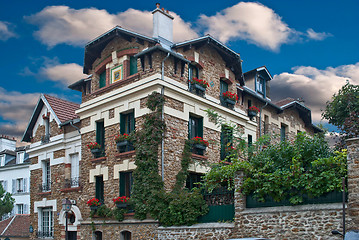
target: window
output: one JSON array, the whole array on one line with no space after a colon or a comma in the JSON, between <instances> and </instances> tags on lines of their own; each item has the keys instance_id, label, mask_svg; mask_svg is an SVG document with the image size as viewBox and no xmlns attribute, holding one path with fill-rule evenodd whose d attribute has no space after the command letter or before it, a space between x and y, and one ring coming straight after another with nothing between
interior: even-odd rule
<instances>
[{"instance_id":1,"label":"window","mask_svg":"<svg viewBox=\"0 0 359 240\"><path fill-rule=\"evenodd\" d=\"M0 183L2 186L5 192L7 191L7 181L6 180L2 180L1 182L0 180Z\"/></svg>"},{"instance_id":2,"label":"window","mask_svg":"<svg viewBox=\"0 0 359 240\"><path fill-rule=\"evenodd\" d=\"M132 75L138 72L137 69L137 58L136 58L132 56L130 58L130 75Z\"/></svg>"},{"instance_id":3,"label":"window","mask_svg":"<svg viewBox=\"0 0 359 240\"><path fill-rule=\"evenodd\" d=\"M224 96L223 98L223 93L227 92L228 90L228 83L222 80L220 80L220 99L221 105L226 107L233 108L232 106L231 106L227 103L226 102Z\"/></svg>"},{"instance_id":4,"label":"window","mask_svg":"<svg viewBox=\"0 0 359 240\"><path fill-rule=\"evenodd\" d=\"M99 88L102 88L106 86L106 70L104 70L99 76Z\"/></svg>"},{"instance_id":5,"label":"window","mask_svg":"<svg viewBox=\"0 0 359 240\"><path fill-rule=\"evenodd\" d=\"M24 205L22 204L16 204L17 212L17 214L25 214L24 211Z\"/></svg>"},{"instance_id":6,"label":"window","mask_svg":"<svg viewBox=\"0 0 359 240\"><path fill-rule=\"evenodd\" d=\"M230 127L226 125L222 125L221 132L221 150L220 154L221 160L223 160L227 157L228 151L228 147L229 149L232 145L233 137L233 129Z\"/></svg>"},{"instance_id":7,"label":"window","mask_svg":"<svg viewBox=\"0 0 359 240\"><path fill-rule=\"evenodd\" d=\"M79 153L70 155L71 163L71 187L78 187L79 185Z\"/></svg>"},{"instance_id":8,"label":"window","mask_svg":"<svg viewBox=\"0 0 359 240\"><path fill-rule=\"evenodd\" d=\"M17 179L14 181L15 185L15 193L20 193L25 192L27 186L26 185L26 179L22 178L18 178L20 179Z\"/></svg>"},{"instance_id":9,"label":"window","mask_svg":"<svg viewBox=\"0 0 359 240\"><path fill-rule=\"evenodd\" d=\"M191 139L195 137L203 137L203 119L202 117L198 117L190 116L189 118L189 122L188 135L189 139ZM192 150L192 152L199 155L203 155L204 153L204 149L200 148L197 148L195 145Z\"/></svg>"},{"instance_id":10,"label":"window","mask_svg":"<svg viewBox=\"0 0 359 240\"><path fill-rule=\"evenodd\" d=\"M131 197L131 193L133 181L132 172L120 172L119 179L119 196L124 196Z\"/></svg>"},{"instance_id":11,"label":"window","mask_svg":"<svg viewBox=\"0 0 359 240\"><path fill-rule=\"evenodd\" d=\"M198 78L199 78L199 70L196 66L190 65L189 70L189 79Z\"/></svg>"},{"instance_id":12,"label":"window","mask_svg":"<svg viewBox=\"0 0 359 240\"><path fill-rule=\"evenodd\" d=\"M95 191L95 197L100 200L99 201L103 203L104 201L104 187L103 176L101 175L102 176L97 176L95 177L96 181Z\"/></svg>"},{"instance_id":13,"label":"window","mask_svg":"<svg viewBox=\"0 0 359 240\"><path fill-rule=\"evenodd\" d=\"M121 232L120 240L131 240L131 232L127 231L122 231L124 232Z\"/></svg>"},{"instance_id":14,"label":"window","mask_svg":"<svg viewBox=\"0 0 359 240\"><path fill-rule=\"evenodd\" d=\"M286 139L286 134L287 126L286 125L282 123L281 126L280 137L281 141L285 141Z\"/></svg>"},{"instance_id":15,"label":"window","mask_svg":"<svg viewBox=\"0 0 359 240\"><path fill-rule=\"evenodd\" d=\"M251 147L253 143L252 135L248 134L248 147Z\"/></svg>"},{"instance_id":16,"label":"window","mask_svg":"<svg viewBox=\"0 0 359 240\"><path fill-rule=\"evenodd\" d=\"M257 76L256 81L256 90L257 92L262 94L264 98L265 96L265 81L261 76Z\"/></svg>"},{"instance_id":17,"label":"window","mask_svg":"<svg viewBox=\"0 0 359 240\"><path fill-rule=\"evenodd\" d=\"M42 162L43 175L42 176L42 185L41 190L44 192L50 191L51 189L51 174L50 161L48 160Z\"/></svg>"},{"instance_id":18,"label":"window","mask_svg":"<svg viewBox=\"0 0 359 240\"><path fill-rule=\"evenodd\" d=\"M185 69L185 62L181 62L181 77L185 76L184 75Z\"/></svg>"},{"instance_id":19,"label":"window","mask_svg":"<svg viewBox=\"0 0 359 240\"><path fill-rule=\"evenodd\" d=\"M186 182L186 188L189 189L193 189L194 187L198 187L198 184L195 183L199 183L203 180L202 179L203 174L198 173L190 172L188 175Z\"/></svg>"},{"instance_id":20,"label":"window","mask_svg":"<svg viewBox=\"0 0 359 240\"><path fill-rule=\"evenodd\" d=\"M39 226L38 237L43 238L52 238L54 237L53 224L53 211L52 207L45 207L47 208L42 208L39 213Z\"/></svg>"},{"instance_id":21,"label":"window","mask_svg":"<svg viewBox=\"0 0 359 240\"><path fill-rule=\"evenodd\" d=\"M45 116L43 118L43 123L45 127L45 134L46 135L42 136L41 141L43 143L48 143L50 140L50 124L49 117Z\"/></svg>"},{"instance_id":22,"label":"window","mask_svg":"<svg viewBox=\"0 0 359 240\"><path fill-rule=\"evenodd\" d=\"M96 142L101 146L101 150L103 150L95 157L99 157L104 155L104 151L105 147L104 148L105 140L105 134L104 123L103 121L100 121L96 122Z\"/></svg>"},{"instance_id":23,"label":"window","mask_svg":"<svg viewBox=\"0 0 359 240\"><path fill-rule=\"evenodd\" d=\"M123 134L128 134L132 133L135 129L135 124L134 111L127 113L121 113L120 118L120 133ZM129 141L128 144L124 145L120 147L120 153L134 150L134 148L133 146Z\"/></svg>"},{"instance_id":24,"label":"window","mask_svg":"<svg viewBox=\"0 0 359 240\"><path fill-rule=\"evenodd\" d=\"M0 155L0 162L1 166L4 166L5 164L5 155Z\"/></svg>"},{"instance_id":25,"label":"window","mask_svg":"<svg viewBox=\"0 0 359 240\"><path fill-rule=\"evenodd\" d=\"M94 240L102 240L102 232L100 231L95 231L93 237Z\"/></svg>"},{"instance_id":26,"label":"window","mask_svg":"<svg viewBox=\"0 0 359 240\"><path fill-rule=\"evenodd\" d=\"M25 152L23 151L19 151L21 152L17 152L16 155L17 155L16 158L16 163L19 164L23 163L24 159Z\"/></svg>"}]
</instances>

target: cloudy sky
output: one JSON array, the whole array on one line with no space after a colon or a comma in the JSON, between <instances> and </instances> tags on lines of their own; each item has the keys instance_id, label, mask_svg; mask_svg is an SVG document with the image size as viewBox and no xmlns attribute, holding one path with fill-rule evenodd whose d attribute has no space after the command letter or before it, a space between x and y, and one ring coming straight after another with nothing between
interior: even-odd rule
<instances>
[{"instance_id":1,"label":"cloudy sky","mask_svg":"<svg viewBox=\"0 0 359 240\"><path fill-rule=\"evenodd\" d=\"M233 50L241 54L243 61L243 70L248 71L260 66L266 65L273 77L271 95L273 101L288 97L303 98L307 106L311 108L314 122L318 123L326 101L348 80L354 84L359 84L359 16L357 12L359 8L359 1L355 0L334 1L330 0L304 0L298 1L278 0L274 1L264 0L253 2L225 1L163 1L160 6L169 10L174 17L174 40L177 42L209 34L221 41ZM84 54L84 46L87 42L117 25L148 36L152 36L152 18L151 11L155 9L155 2L147 1L109 1L79 0L75 1L55 0L20 1L3 2L0 11L0 68L1 72L0 97L0 134L20 137L27 125L37 101L41 93L51 94L72 101L80 103L80 93L67 88L68 85L84 77L82 70Z\"/></svg>"}]
</instances>

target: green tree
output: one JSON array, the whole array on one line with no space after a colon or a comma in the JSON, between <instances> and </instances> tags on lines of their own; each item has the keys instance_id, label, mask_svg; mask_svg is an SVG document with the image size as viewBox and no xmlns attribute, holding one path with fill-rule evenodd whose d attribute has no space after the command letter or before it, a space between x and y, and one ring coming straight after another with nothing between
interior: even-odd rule
<instances>
[{"instance_id":1,"label":"green tree","mask_svg":"<svg viewBox=\"0 0 359 240\"><path fill-rule=\"evenodd\" d=\"M10 212L13 208L15 200L13 199L11 194L9 192L5 192L5 191L3 188L2 184L0 184L0 216L2 216Z\"/></svg>"},{"instance_id":2,"label":"green tree","mask_svg":"<svg viewBox=\"0 0 359 240\"><path fill-rule=\"evenodd\" d=\"M359 85L351 85L348 80L347 82L337 93L333 95L331 101L328 101L325 109L322 115L323 118L328 120L330 124L337 126L341 130L343 138L348 138L355 137L359 136Z\"/></svg>"}]
</instances>

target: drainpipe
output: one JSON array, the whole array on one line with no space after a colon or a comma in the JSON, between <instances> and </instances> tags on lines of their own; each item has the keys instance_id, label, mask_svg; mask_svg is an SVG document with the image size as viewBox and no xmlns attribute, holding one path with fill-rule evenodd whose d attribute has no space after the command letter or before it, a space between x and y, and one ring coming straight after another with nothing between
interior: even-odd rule
<instances>
[{"instance_id":1,"label":"drainpipe","mask_svg":"<svg viewBox=\"0 0 359 240\"><path fill-rule=\"evenodd\" d=\"M76 126L73 124L73 120L71 120L70 123L71 126L75 128L78 132L80 134L81 134L80 129Z\"/></svg>"},{"instance_id":2,"label":"drainpipe","mask_svg":"<svg viewBox=\"0 0 359 240\"><path fill-rule=\"evenodd\" d=\"M261 137L261 117L262 111L268 104L268 103L267 101L265 105L261 107L259 115L259 137Z\"/></svg>"},{"instance_id":3,"label":"drainpipe","mask_svg":"<svg viewBox=\"0 0 359 240\"><path fill-rule=\"evenodd\" d=\"M162 181L164 181L164 133L163 133L161 145L161 171ZM168 53L166 57L162 60L162 65L161 80L164 80L164 63L166 59L170 56L170 53ZM162 107L161 119L164 120L164 104ZM164 98L164 85L161 90L161 94Z\"/></svg>"}]
</instances>

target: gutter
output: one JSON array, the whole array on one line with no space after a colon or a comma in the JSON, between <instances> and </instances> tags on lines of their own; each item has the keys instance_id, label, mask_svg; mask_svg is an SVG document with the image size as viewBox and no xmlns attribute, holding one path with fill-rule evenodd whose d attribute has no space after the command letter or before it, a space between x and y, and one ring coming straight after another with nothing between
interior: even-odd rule
<instances>
[{"instance_id":1,"label":"gutter","mask_svg":"<svg viewBox=\"0 0 359 240\"><path fill-rule=\"evenodd\" d=\"M59 126L61 127L65 125L69 124L77 130L80 135L81 133L80 128L78 128L78 127L73 124L75 124L80 122L80 119L72 119L70 120L69 120L60 124Z\"/></svg>"}]
</instances>

